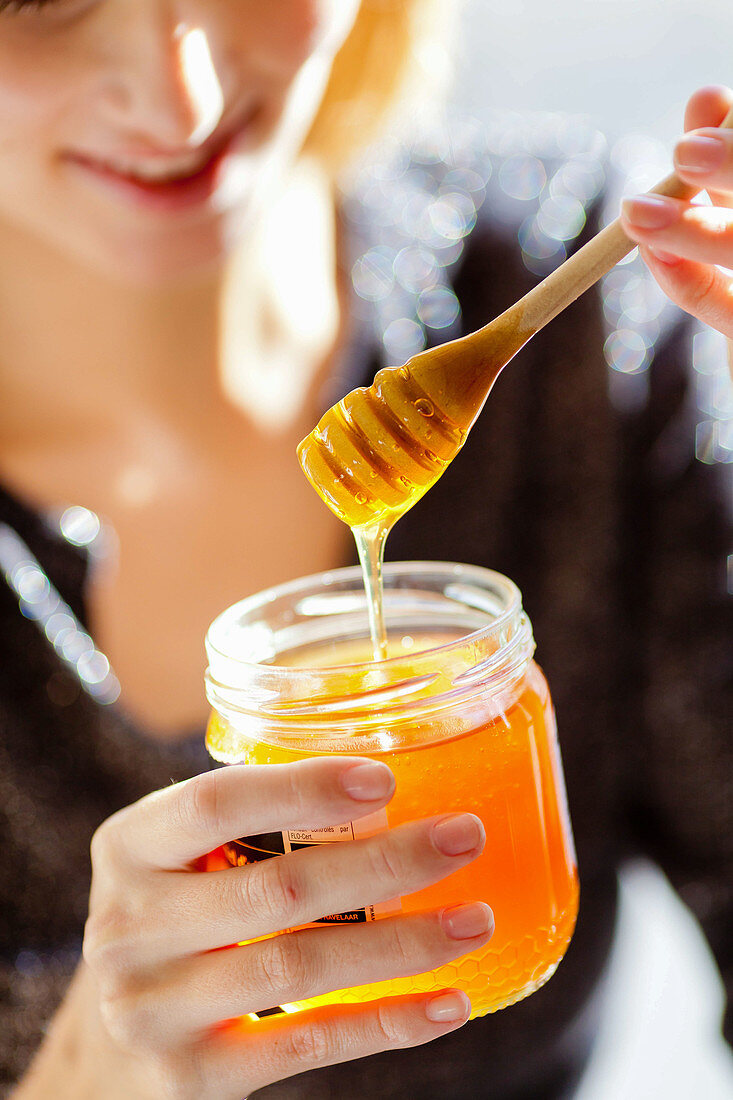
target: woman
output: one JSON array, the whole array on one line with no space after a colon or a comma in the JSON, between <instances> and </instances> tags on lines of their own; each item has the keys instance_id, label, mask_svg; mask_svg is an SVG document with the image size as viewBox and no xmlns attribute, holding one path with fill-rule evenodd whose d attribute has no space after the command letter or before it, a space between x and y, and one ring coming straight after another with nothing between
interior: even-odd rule
<instances>
[{"instance_id":1,"label":"woman","mask_svg":"<svg viewBox=\"0 0 733 1100\"><path fill-rule=\"evenodd\" d=\"M489 839L471 814L416 823L345 853L319 850L316 874L301 880L295 860L272 861L253 874L201 874L203 857L229 838L315 819L337 823L387 804L393 785L388 769L358 760L315 761L294 768L209 772L199 745L206 712L201 686L201 640L208 621L244 593L342 562L350 555L346 531L318 501L293 460L293 445L314 425L332 388L371 370L373 349L352 307L345 219L333 186L336 156L366 138L394 88L425 3L287 0L276 9L252 0L48 0L4 3L0 12L0 185L3 529L6 558L2 698L7 859L2 893L9 948L4 957L7 1080L24 1068L40 1022L60 997L86 910L87 851L91 831L93 873L83 957L17 1097L238 1097L270 1085L272 1096L384 1095L490 1095L552 1095L578 1071L588 1044L561 1040L583 1008L611 941L614 852L579 844L588 900L574 950L546 990L508 1012L450 1036L468 1019L469 1003L457 992L261 1021L248 1032L211 1031L217 1021L332 988L430 968L485 942L491 934L490 899L466 899L466 908L339 930L338 955L326 929L225 951L211 950L298 924L307 913L346 910L361 893L407 893L473 859ZM730 135L715 130L730 105L731 93L715 88L692 97L686 125L705 133L678 147L678 166L691 181L720 188L712 212L644 199L627 208L626 224L663 289L686 309L733 336L727 279L712 266L731 256L725 209L733 181ZM392 547L406 556L482 557L531 585L538 567L528 550L484 544L465 555L432 524L412 519ZM478 235L461 271L466 324L489 317L498 303L470 291L488 265L506 262L498 296L521 288L505 255ZM87 636L76 626L65 640L54 633L53 613L87 624L123 685L119 708L97 703L94 685L115 686L105 671L85 676L66 644ZM114 569L92 568L102 540L72 530L95 513L114 534ZM600 807L590 784L587 835L614 815L617 788L605 788ZM572 314L574 329L599 348L595 306L585 303ZM600 373L591 371L583 412L603 418ZM608 438L594 440L599 483L611 484ZM514 396L484 431L506 437ZM64 513L59 533L47 520L60 505L81 504L89 511ZM287 1078L382 1051L391 1055L368 1062ZM606 558L605 536L596 531L590 558ZM599 727L607 744L611 727L607 701ZM447 1038L413 1057L408 1049L442 1036ZM517 363L519 395L531 371ZM720 167L701 165L720 146ZM585 767L581 751L568 772Z\"/></svg>"}]
</instances>

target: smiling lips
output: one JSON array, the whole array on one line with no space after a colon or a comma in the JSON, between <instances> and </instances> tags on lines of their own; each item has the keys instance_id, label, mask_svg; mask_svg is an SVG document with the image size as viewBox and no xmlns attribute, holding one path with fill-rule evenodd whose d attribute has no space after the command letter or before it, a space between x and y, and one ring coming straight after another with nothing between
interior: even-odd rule
<instances>
[{"instance_id":1,"label":"smiling lips","mask_svg":"<svg viewBox=\"0 0 733 1100\"><path fill-rule=\"evenodd\" d=\"M68 153L63 158L66 162L83 171L87 179L139 207L160 211L172 212L189 210L206 203L218 189L223 177L222 166L236 144L241 148L241 138L249 130L255 111L250 111L244 122L226 136L221 135L214 145L211 140L198 149L176 154L142 158L108 156L102 157L84 153Z\"/></svg>"}]
</instances>

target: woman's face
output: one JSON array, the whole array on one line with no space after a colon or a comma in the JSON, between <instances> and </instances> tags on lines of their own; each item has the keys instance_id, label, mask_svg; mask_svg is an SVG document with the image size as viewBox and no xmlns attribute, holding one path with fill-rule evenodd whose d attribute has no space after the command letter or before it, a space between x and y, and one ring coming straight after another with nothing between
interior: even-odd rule
<instances>
[{"instance_id":1,"label":"woman's face","mask_svg":"<svg viewBox=\"0 0 733 1100\"><path fill-rule=\"evenodd\" d=\"M222 258L233 235L241 232L277 175L297 154L318 107L334 55L353 22L361 0L4 0L0 0L0 222L16 224L93 266L133 281L159 282L209 266Z\"/></svg>"}]
</instances>

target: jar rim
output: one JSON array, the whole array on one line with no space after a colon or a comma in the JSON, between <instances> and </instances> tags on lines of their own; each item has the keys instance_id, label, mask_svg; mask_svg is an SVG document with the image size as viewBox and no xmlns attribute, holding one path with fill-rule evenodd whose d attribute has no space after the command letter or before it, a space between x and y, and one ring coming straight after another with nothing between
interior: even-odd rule
<instances>
[{"instance_id":1,"label":"jar rim","mask_svg":"<svg viewBox=\"0 0 733 1100\"><path fill-rule=\"evenodd\" d=\"M270 664L270 659L280 653L301 654L325 642L325 648L356 642L361 650L368 635L365 595L359 567L349 567L301 578L253 595L227 609L213 622L205 639L209 661L205 690L215 712L244 737L294 745L308 743L311 750L357 751L375 743L396 745L414 724L437 731L430 736L444 736L458 713L476 705L499 716L514 698L534 652L531 624L522 609L520 589L506 577L484 567L438 562L399 562L384 566L386 619L398 638L403 629L421 639L449 637L445 643L405 649L384 661L369 660L337 664ZM218 759L235 759L239 751L217 750L208 739L209 751Z\"/></svg>"},{"instance_id":2,"label":"jar rim","mask_svg":"<svg viewBox=\"0 0 733 1100\"><path fill-rule=\"evenodd\" d=\"M244 667L265 668L274 674L279 670L291 677L298 670L289 665L279 665L275 662L237 657L222 646L218 636L230 630L232 626L241 624L245 615L268 606L278 599L296 596L318 585L325 589L330 589L340 582L357 581L360 587L363 573L359 564L312 574L273 586L245 598L232 605L214 619L207 632L205 645L211 664L211 656L215 655ZM436 654L490 632L499 632L522 611L522 597L518 586L503 574L485 567L459 563L435 561L404 561L385 563L383 567L384 590L389 590L389 582L408 577L426 577L437 572L451 574L456 580L476 582L477 590L486 589L491 585L505 593L506 607L487 624L457 639L416 651L413 656ZM403 653L380 660L361 661L330 665L317 665L318 671L324 674L358 666L366 669L372 667L385 669L405 659Z\"/></svg>"}]
</instances>

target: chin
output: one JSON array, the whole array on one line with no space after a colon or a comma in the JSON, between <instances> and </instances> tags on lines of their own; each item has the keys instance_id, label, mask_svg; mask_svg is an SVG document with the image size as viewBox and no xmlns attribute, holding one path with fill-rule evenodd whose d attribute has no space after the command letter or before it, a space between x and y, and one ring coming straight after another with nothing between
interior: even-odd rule
<instances>
[{"instance_id":1,"label":"chin","mask_svg":"<svg viewBox=\"0 0 733 1100\"><path fill-rule=\"evenodd\" d=\"M126 232L117 226L107 232L103 230L84 232L79 225L77 233L58 242L67 255L102 277L129 287L138 286L152 290L180 286L210 279L223 269L230 254L242 236L247 222L245 213L239 210L235 216L231 213L206 220L200 224L181 225L177 230L169 225L157 232L149 226L137 232L129 225Z\"/></svg>"},{"instance_id":2,"label":"chin","mask_svg":"<svg viewBox=\"0 0 733 1100\"><path fill-rule=\"evenodd\" d=\"M183 233L176 239L164 242L144 240L139 241L129 240L98 250L96 261L91 257L91 266L112 279L128 285L139 285L150 289L172 287L202 280L215 275L224 265L233 247L233 237L223 226L216 230Z\"/></svg>"}]
</instances>

